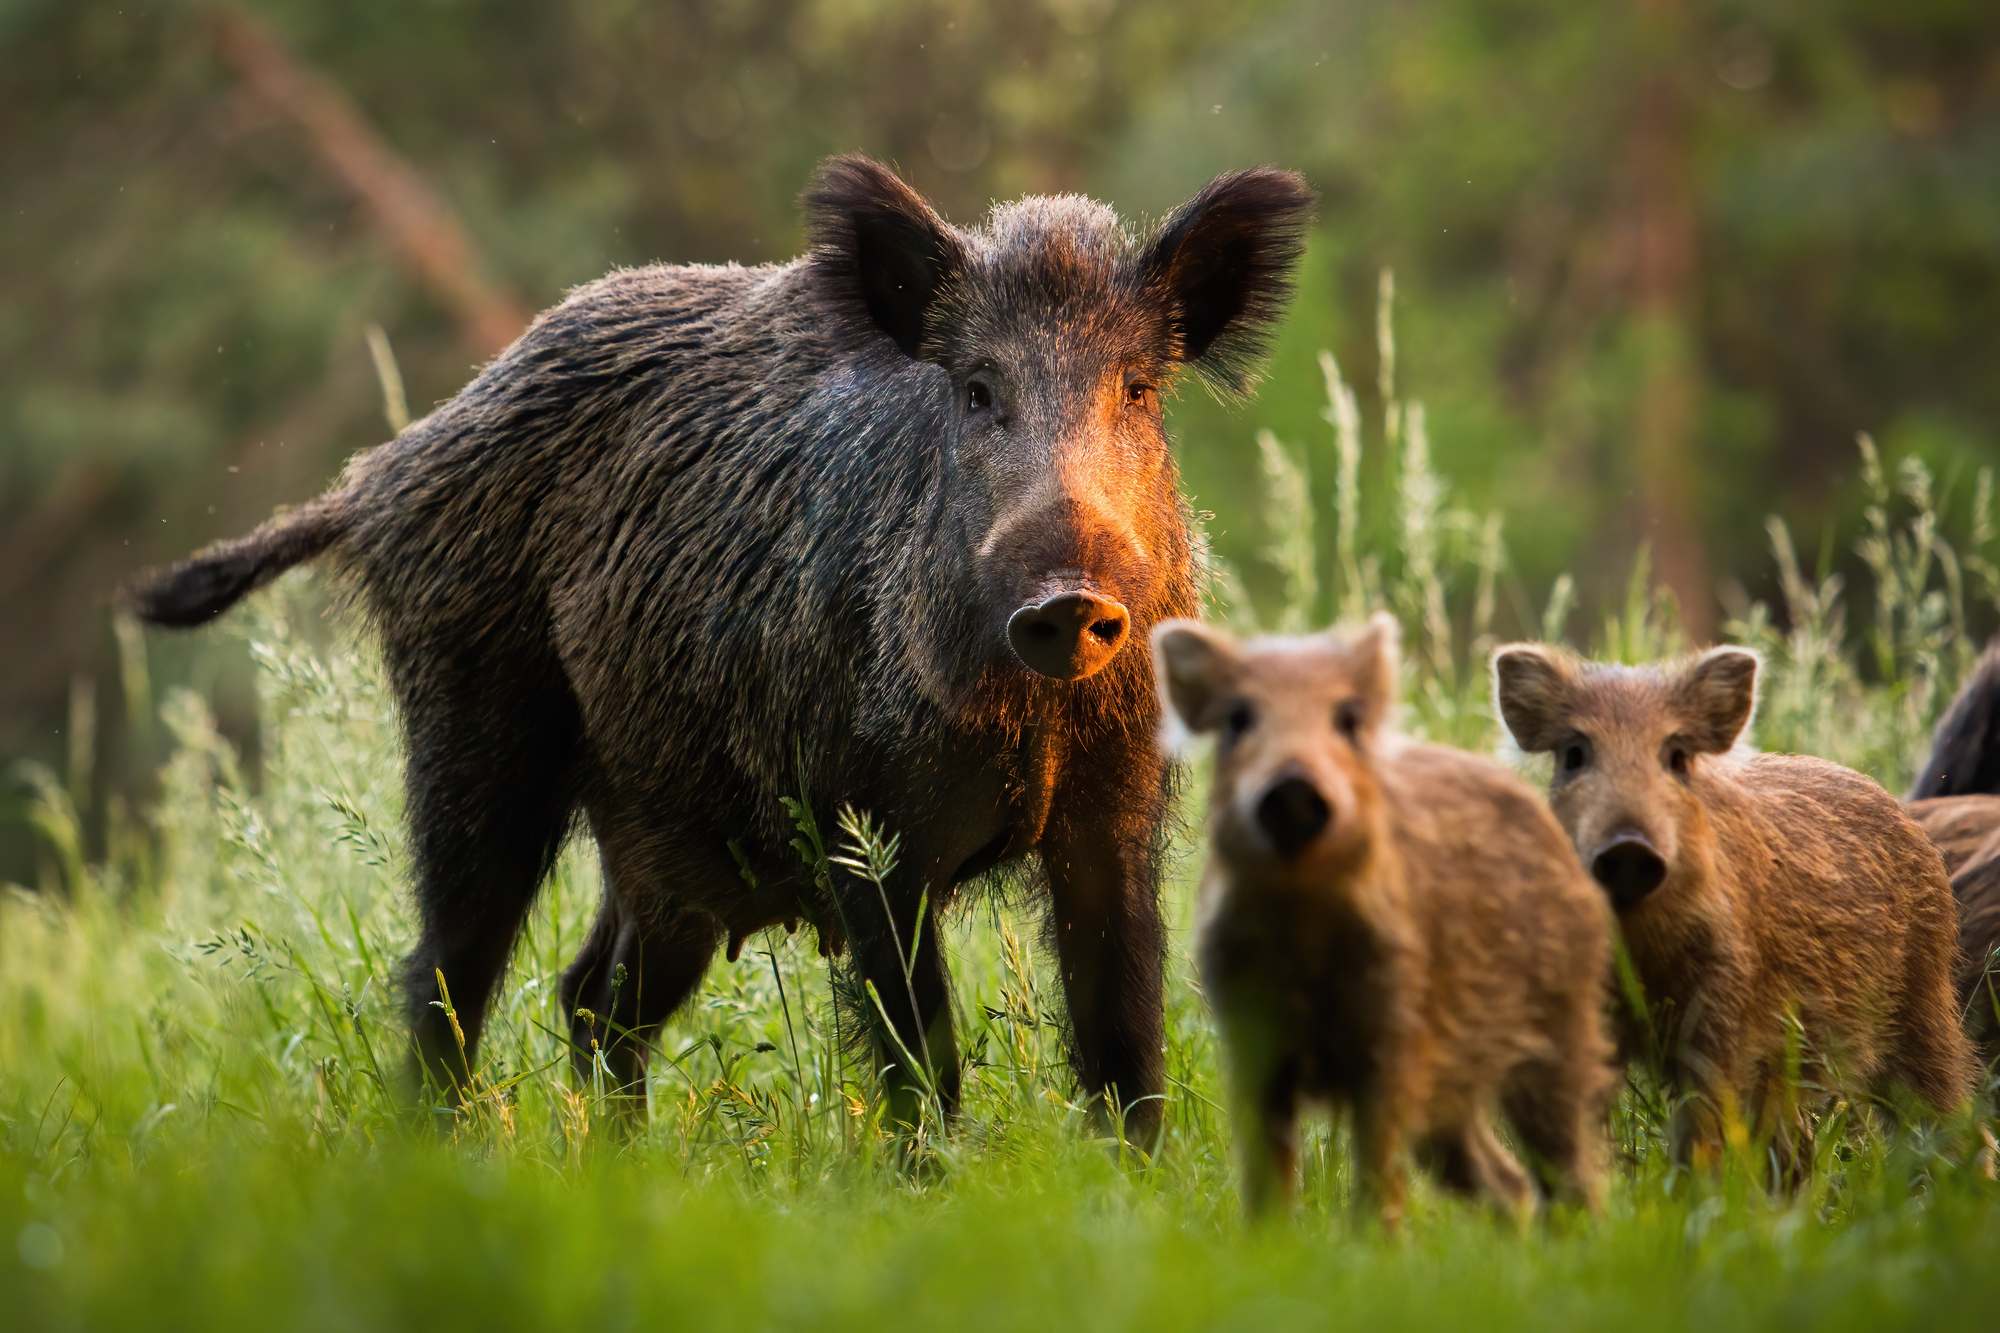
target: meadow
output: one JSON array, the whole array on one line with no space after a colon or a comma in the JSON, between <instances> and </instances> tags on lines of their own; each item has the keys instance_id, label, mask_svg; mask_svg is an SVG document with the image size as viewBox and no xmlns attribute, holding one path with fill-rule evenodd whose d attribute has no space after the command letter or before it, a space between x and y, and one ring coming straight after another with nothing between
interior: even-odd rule
<instances>
[{"instance_id":1,"label":"meadow","mask_svg":"<svg viewBox=\"0 0 2000 1333\"><path fill-rule=\"evenodd\" d=\"M404 876L395 721L366 635L322 615L326 590L298 575L205 633L245 638L258 669L263 753L254 784L194 692L150 696L147 638L121 622L126 704L175 740L151 804L104 811L104 854L85 855L86 746L67 770L20 766L21 806L44 846L42 881L0 899L0 1308L9 1327L717 1327L1399 1328L1984 1327L2000 1304L2000 1187L1989 1177L1984 1121L1897 1131L1862 1107L1837 1103L1821 1126L1812 1183L1795 1197L1766 1194L1758 1144L1742 1142L1717 1179L1676 1172L1663 1150L1664 1095L1639 1081L1612 1119L1618 1164L1602 1217L1555 1211L1521 1233L1492 1213L1418 1185L1404 1235L1388 1236L1354 1212L1340 1133L1313 1128L1297 1218L1250 1229L1240 1219L1215 1044L1187 954L1204 782L1194 766L1170 864L1167 1133L1155 1146L1099 1139L1062 1063L1059 1005L1030 876L977 886L948 917L967 1090L960 1120L898 1139L867 1061L850 1052L856 1011L806 933L755 938L663 1032L639 1124L623 1119L603 1083L570 1073L554 984L593 914L600 882L588 837L572 842L516 950L465 1105L412 1116L399 1087L406 1048L391 978L414 933ZM1422 407L1396 402L1366 425L1330 357L1324 362L1337 474L1324 486L1271 434L1257 440L1275 592L1253 602L1241 574L1217 561L1213 614L1242 628L1299 629L1386 605L1406 627L1405 728L1464 746L1498 749L1484 672L1508 575L1501 521L1461 510L1431 466ZM1871 502L1855 543L1873 579L1857 601L1775 521L1768 534L1787 605L1737 607L1727 636L1763 650L1769 667L1756 743L1850 762L1899 791L1926 753L1929 727L1977 650L1966 618L1998 598L1988 474L1944 488L1913 458L1889 465L1860 441ZM1640 661L1678 648L1672 607L1650 592L1642 563L1623 604L1584 626L1560 580L1540 613L1542 632L1610 657ZM888 847L839 811L799 809L803 857L880 862ZM1359 541L1363 448L1385 451L1393 540Z\"/></svg>"}]
</instances>

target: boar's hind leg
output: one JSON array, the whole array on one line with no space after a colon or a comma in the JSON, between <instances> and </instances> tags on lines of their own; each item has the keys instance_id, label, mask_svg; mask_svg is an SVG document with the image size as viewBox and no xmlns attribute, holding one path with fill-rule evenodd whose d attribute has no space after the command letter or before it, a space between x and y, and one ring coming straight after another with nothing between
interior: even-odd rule
<instances>
[{"instance_id":1,"label":"boar's hind leg","mask_svg":"<svg viewBox=\"0 0 2000 1333\"><path fill-rule=\"evenodd\" d=\"M408 818L422 931L419 943L406 962L406 998L420 1076L440 1092L455 1093L468 1089L487 1006L536 891L552 867L571 824L574 807L578 724L574 705L562 684L524 699L497 698L466 681L455 694L434 674L414 688L399 680L408 747ZM449 993L450 1013L441 1007L440 974Z\"/></svg>"},{"instance_id":2,"label":"boar's hind leg","mask_svg":"<svg viewBox=\"0 0 2000 1333\"><path fill-rule=\"evenodd\" d=\"M561 983L562 1007L570 1022L573 1063L583 1087L591 1087L601 1055L608 1091L643 1103L644 1080L653 1033L698 987L715 952L720 930L712 916L692 911L665 914L664 919L646 920L625 907L613 882L607 883L599 914L585 945L565 971Z\"/></svg>"},{"instance_id":3,"label":"boar's hind leg","mask_svg":"<svg viewBox=\"0 0 2000 1333\"><path fill-rule=\"evenodd\" d=\"M1157 902L1157 862L1154 845L1162 799L1157 763L1137 764L1143 782L1108 782L1087 801L1072 791L1058 793L1040 848L1053 899L1050 925L1061 967L1072 1034L1072 1062L1084 1093L1124 1112L1125 1141L1150 1152L1161 1125L1163 1081L1162 962L1164 935Z\"/></svg>"}]
</instances>

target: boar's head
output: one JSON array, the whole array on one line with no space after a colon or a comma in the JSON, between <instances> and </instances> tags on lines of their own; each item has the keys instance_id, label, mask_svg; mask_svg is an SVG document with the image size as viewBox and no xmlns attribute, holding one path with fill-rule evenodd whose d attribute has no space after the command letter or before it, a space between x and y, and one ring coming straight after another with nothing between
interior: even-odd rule
<instances>
[{"instance_id":1,"label":"boar's head","mask_svg":"<svg viewBox=\"0 0 2000 1333\"><path fill-rule=\"evenodd\" d=\"M1260 639L1241 646L1224 632L1186 620L1165 621L1153 631L1154 659L1162 702L1173 721L1192 734L1216 734L1215 787L1209 804L1214 853L1240 877L1315 884L1358 864L1369 853L1381 799L1371 760L1388 739L1388 723L1395 699L1400 633L1393 618L1379 613L1357 632Z\"/></svg>"},{"instance_id":2,"label":"boar's head","mask_svg":"<svg viewBox=\"0 0 2000 1333\"><path fill-rule=\"evenodd\" d=\"M1705 758L1734 749L1755 710L1759 657L1745 648L1719 647L1672 665L1635 668L1590 664L1541 645L1520 644L1500 648L1493 659L1494 695L1502 719L1523 751L1554 755L1550 802L1592 876L1605 888L1619 912L1631 911L1657 890L1701 878L1712 840L1696 781Z\"/></svg>"},{"instance_id":3,"label":"boar's head","mask_svg":"<svg viewBox=\"0 0 2000 1333\"><path fill-rule=\"evenodd\" d=\"M997 208L977 230L952 228L887 167L846 156L828 163L805 198L819 272L848 336L886 340L904 357L939 368L924 390L936 395L950 540L961 548L984 661L1058 680L1077 681L1100 671L1150 624L1171 585L1187 586L1192 571L1185 516L1164 426L1162 396L1185 366L1225 394L1246 389L1302 248L1314 197L1297 175L1261 168L1220 177L1145 237L1123 228L1109 209L1078 196L1032 197Z\"/></svg>"}]
</instances>

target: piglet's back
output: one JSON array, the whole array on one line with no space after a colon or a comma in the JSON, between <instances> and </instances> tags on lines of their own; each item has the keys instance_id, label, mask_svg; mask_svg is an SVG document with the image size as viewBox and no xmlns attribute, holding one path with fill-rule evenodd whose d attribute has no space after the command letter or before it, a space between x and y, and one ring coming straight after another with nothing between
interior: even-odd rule
<instances>
[{"instance_id":1,"label":"piglet's back","mask_svg":"<svg viewBox=\"0 0 2000 1333\"><path fill-rule=\"evenodd\" d=\"M1814 917L1831 926L1841 920L1837 913L1854 913L1854 926L1865 927L1891 903L1909 912L1935 908L1946 883L1945 868L1933 844L1896 799L1868 776L1832 762L1802 755L1758 754L1717 759L1697 778L1697 792L1714 821L1719 845L1735 862L1739 878L1764 888L1766 898L1774 903L1799 894L1811 897Z\"/></svg>"},{"instance_id":2,"label":"piglet's back","mask_svg":"<svg viewBox=\"0 0 2000 1333\"><path fill-rule=\"evenodd\" d=\"M1700 781L1741 921L1756 933L1763 985L1773 997L1821 1015L1844 1040L1857 1068L1872 1064L1870 1050L1896 1067L1920 1032L1956 1033L1949 977L1957 958L1958 922L1946 872L1937 850L1896 800L1866 775L1819 759L1790 755L1758 755L1711 764ZM1963 1052L1946 1049L1933 1060L1916 1062L1904 1075L1937 1107L1948 1108L1962 1099Z\"/></svg>"},{"instance_id":3,"label":"piglet's back","mask_svg":"<svg viewBox=\"0 0 2000 1333\"><path fill-rule=\"evenodd\" d=\"M1381 758L1378 771L1409 886L1434 906L1426 915L1441 955L1510 970L1529 978L1567 977L1605 961L1610 910L1603 894L1585 873L1564 832L1536 793L1504 766L1481 755L1405 739Z\"/></svg>"}]
</instances>

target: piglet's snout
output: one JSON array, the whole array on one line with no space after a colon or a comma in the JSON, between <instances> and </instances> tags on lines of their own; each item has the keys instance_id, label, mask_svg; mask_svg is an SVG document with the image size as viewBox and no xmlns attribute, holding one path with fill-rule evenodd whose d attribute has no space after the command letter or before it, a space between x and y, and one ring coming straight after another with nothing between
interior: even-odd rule
<instances>
[{"instance_id":1,"label":"piglet's snout","mask_svg":"<svg viewBox=\"0 0 2000 1333\"><path fill-rule=\"evenodd\" d=\"M1598 848L1588 861L1592 876L1609 894L1616 909L1621 912L1629 910L1660 886L1666 876L1666 863L1650 840L1635 831L1616 835Z\"/></svg>"},{"instance_id":2,"label":"piglet's snout","mask_svg":"<svg viewBox=\"0 0 2000 1333\"><path fill-rule=\"evenodd\" d=\"M1106 666L1129 638L1130 614L1123 604L1083 591L1065 591L1016 610L1008 622L1008 643L1023 664L1044 677L1069 681L1086 678Z\"/></svg>"},{"instance_id":3,"label":"piglet's snout","mask_svg":"<svg viewBox=\"0 0 2000 1333\"><path fill-rule=\"evenodd\" d=\"M1325 832L1332 818L1332 808L1317 786L1303 776L1283 776L1270 784L1259 797L1254 808L1255 822L1280 857L1288 860L1299 855Z\"/></svg>"}]
</instances>

